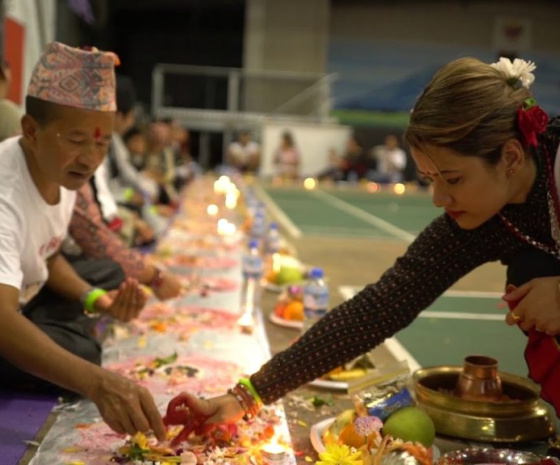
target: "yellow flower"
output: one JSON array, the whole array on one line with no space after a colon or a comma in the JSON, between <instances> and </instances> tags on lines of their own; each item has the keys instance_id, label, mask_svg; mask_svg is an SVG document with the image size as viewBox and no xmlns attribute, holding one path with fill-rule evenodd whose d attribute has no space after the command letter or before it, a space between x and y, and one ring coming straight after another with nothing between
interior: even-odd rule
<instances>
[{"instance_id":1,"label":"yellow flower","mask_svg":"<svg viewBox=\"0 0 560 465\"><path fill-rule=\"evenodd\" d=\"M320 461L316 461L316 465L362 465L361 455L361 451L352 452L347 445L329 444L325 452L319 454Z\"/></svg>"},{"instance_id":2,"label":"yellow flower","mask_svg":"<svg viewBox=\"0 0 560 465\"><path fill-rule=\"evenodd\" d=\"M139 432L131 438L131 443L134 444L138 445L141 449L148 449L148 442L147 438L143 433Z\"/></svg>"}]
</instances>

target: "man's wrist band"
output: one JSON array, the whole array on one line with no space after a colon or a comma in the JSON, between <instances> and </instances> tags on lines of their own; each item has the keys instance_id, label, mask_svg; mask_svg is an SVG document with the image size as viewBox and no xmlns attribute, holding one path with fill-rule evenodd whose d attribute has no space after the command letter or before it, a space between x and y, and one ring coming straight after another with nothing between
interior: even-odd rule
<instances>
[{"instance_id":1,"label":"man's wrist band","mask_svg":"<svg viewBox=\"0 0 560 465\"><path fill-rule=\"evenodd\" d=\"M90 288L80 299L84 309L84 313L89 316L95 316L98 312L94 306L98 298L108 293L106 291L99 288Z\"/></svg>"}]
</instances>

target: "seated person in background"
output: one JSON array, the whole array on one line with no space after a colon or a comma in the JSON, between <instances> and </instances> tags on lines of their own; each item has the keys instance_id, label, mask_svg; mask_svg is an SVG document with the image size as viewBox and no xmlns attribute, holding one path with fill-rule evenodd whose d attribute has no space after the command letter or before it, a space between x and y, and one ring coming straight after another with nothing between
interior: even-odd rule
<instances>
[{"instance_id":1,"label":"seated person in background","mask_svg":"<svg viewBox=\"0 0 560 465\"><path fill-rule=\"evenodd\" d=\"M406 167L407 161L406 153L399 147L398 138L391 134L386 136L384 145L379 146L372 148L372 156L376 162L376 170L372 170L367 173L368 179L375 182L384 183L395 183L404 181L404 171Z\"/></svg>"},{"instance_id":2,"label":"seated person in background","mask_svg":"<svg viewBox=\"0 0 560 465\"><path fill-rule=\"evenodd\" d=\"M172 121L171 126L171 146L174 153L174 178L171 182L177 191L197 176L201 174L200 168L193 158L191 152L190 141L190 132L176 121Z\"/></svg>"},{"instance_id":3,"label":"seated person in background","mask_svg":"<svg viewBox=\"0 0 560 465\"><path fill-rule=\"evenodd\" d=\"M130 155L130 162L138 171L142 171L146 167L147 144L147 138L145 132L140 129L139 127L135 126L126 131L123 136L123 140Z\"/></svg>"},{"instance_id":4,"label":"seated person in background","mask_svg":"<svg viewBox=\"0 0 560 465\"><path fill-rule=\"evenodd\" d=\"M88 282L79 275L58 250L67 232L75 201L75 191L85 184L107 154L113 128L115 109L115 54L75 49L59 43L50 43L32 73L26 99L26 113L22 119L22 136L8 139L0 144L0 170L3 174L0 190L0 315L4 331L0 340L0 374L3 388L45 390L61 388L76 392L92 400L108 425L116 432L133 434L153 428L161 441L166 437L161 417L149 392L128 379L100 367L101 349L91 330L96 321L83 314L107 313L120 320L127 321L137 316L146 300L135 279L125 279L119 267L107 260L82 263ZM81 83L73 88L64 84L69 81ZM101 286L114 290L107 292Z\"/></svg>"},{"instance_id":5,"label":"seated person in background","mask_svg":"<svg viewBox=\"0 0 560 465\"><path fill-rule=\"evenodd\" d=\"M95 175L96 181L99 176L105 176L105 181L109 186L114 198L119 206L128 208L137 214L134 217L144 221L137 221L138 230L141 232L142 240L148 242L158 236L165 229L166 221L160 211L158 199L159 189L157 183L142 174L135 169L130 160L130 155L122 137L134 124L136 97L134 85L130 78L123 76L117 76L116 100L117 108L113 135L108 155L103 165ZM150 207L155 204L155 208Z\"/></svg>"},{"instance_id":6,"label":"seated person in background","mask_svg":"<svg viewBox=\"0 0 560 465\"><path fill-rule=\"evenodd\" d=\"M228 148L226 160L229 165L237 169L243 173L248 172L254 172L258 171L260 158L260 148L258 143L252 140L250 133L246 131L241 131L238 136L237 141L230 143Z\"/></svg>"},{"instance_id":7,"label":"seated person in background","mask_svg":"<svg viewBox=\"0 0 560 465\"><path fill-rule=\"evenodd\" d=\"M367 161L365 152L357 137L352 135L348 139L346 151L342 161L343 180L354 182L365 177L367 170Z\"/></svg>"},{"instance_id":8,"label":"seated person in background","mask_svg":"<svg viewBox=\"0 0 560 465\"><path fill-rule=\"evenodd\" d=\"M173 134L171 121L154 121L149 125L148 136L148 152L144 174L152 180L158 187L158 203L171 206L175 205L178 200L178 194L174 186L174 181L176 176L175 169L175 152L173 146Z\"/></svg>"},{"instance_id":9,"label":"seated person in background","mask_svg":"<svg viewBox=\"0 0 560 465\"><path fill-rule=\"evenodd\" d=\"M107 182L106 164L102 164L98 168L89 183L89 188L92 192L91 198L97 203L101 214L102 221L124 241L129 246L142 246L152 244L155 240L155 231L140 215L136 209L117 204ZM86 187L80 189L83 191Z\"/></svg>"},{"instance_id":10,"label":"seated person in background","mask_svg":"<svg viewBox=\"0 0 560 465\"><path fill-rule=\"evenodd\" d=\"M295 143L292 133L287 131L282 134L280 144L274 155L273 161L276 168L276 176L282 179L286 179L297 180L299 177L299 168L301 161L300 153Z\"/></svg>"},{"instance_id":11,"label":"seated person in background","mask_svg":"<svg viewBox=\"0 0 560 465\"><path fill-rule=\"evenodd\" d=\"M136 279L141 283L151 287L157 297L162 300L177 297L181 291L181 284L171 273L162 271L147 261L139 252L129 249L126 245L118 236L103 220L100 209L94 198L94 194L90 185L86 183L77 193L77 198L69 228L70 237L79 249L74 249L74 254L82 254L94 258L110 258L120 265L126 276Z\"/></svg>"},{"instance_id":12,"label":"seated person in background","mask_svg":"<svg viewBox=\"0 0 560 465\"><path fill-rule=\"evenodd\" d=\"M321 172L316 176L320 180L327 180L338 181L342 180L344 175L343 168L343 161L337 153L335 149L330 149L328 155L328 166Z\"/></svg>"},{"instance_id":13,"label":"seated person in background","mask_svg":"<svg viewBox=\"0 0 560 465\"><path fill-rule=\"evenodd\" d=\"M144 177L135 169L130 160L130 156L122 137L134 124L136 97L134 85L130 78L123 76L117 76L116 100L117 108L113 134L108 156L104 162L109 186L117 203L139 209L144 205L145 198L154 199L157 194L157 187L153 181Z\"/></svg>"},{"instance_id":14,"label":"seated person in background","mask_svg":"<svg viewBox=\"0 0 560 465\"><path fill-rule=\"evenodd\" d=\"M19 107L14 103L6 98L11 84L11 72L8 64L0 60L0 142L10 137L17 135L21 133L21 126L20 122L22 113Z\"/></svg>"}]
</instances>

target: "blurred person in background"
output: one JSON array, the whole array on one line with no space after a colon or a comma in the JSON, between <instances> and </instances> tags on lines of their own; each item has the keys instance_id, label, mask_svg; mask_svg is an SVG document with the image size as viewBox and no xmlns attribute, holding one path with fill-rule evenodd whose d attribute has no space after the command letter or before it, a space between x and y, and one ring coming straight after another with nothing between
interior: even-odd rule
<instances>
[{"instance_id":1,"label":"blurred person in background","mask_svg":"<svg viewBox=\"0 0 560 465\"><path fill-rule=\"evenodd\" d=\"M274 154L273 161L275 168L275 176L280 179L293 180L298 180L300 175L299 170L301 162L301 157L300 152L296 145L293 135L290 131L286 131L282 134L280 143Z\"/></svg>"},{"instance_id":2,"label":"blurred person in background","mask_svg":"<svg viewBox=\"0 0 560 465\"><path fill-rule=\"evenodd\" d=\"M347 181L354 182L359 180L365 178L368 166L366 154L362 145L355 135L351 135L348 140L346 150L342 160L343 179Z\"/></svg>"},{"instance_id":3,"label":"blurred person in background","mask_svg":"<svg viewBox=\"0 0 560 465\"><path fill-rule=\"evenodd\" d=\"M226 159L227 163L228 164L243 173L250 172L254 173L258 171L260 160L260 148L259 144L251 139L251 134L247 131L242 131L238 134L237 141L231 142L228 147Z\"/></svg>"},{"instance_id":4,"label":"blurred person in background","mask_svg":"<svg viewBox=\"0 0 560 465\"><path fill-rule=\"evenodd\" d=\"M138 171L142 171L146 167L147 145L147 137L144 131L140 127L136 126L129 129L127 132L123 134L123 140L130 155L130 160L132 164Z\"/></svg>"},{"instance_id":5,"label":"blurred person in background","mask_svg":"<svg viewBox=\"0 0 560 465\"><path fill-rule=\"evenodd\" d=\"M328 153L328 166L316 176L321 181L327 180L336 181L334 182L343 180L344 176L343 164L343 160L338 154L334 148L331 148Z\"/></svg>"},{"instance_id":6,"label":"blurred person in background","mask_svg":"<svg viewBox=\"0 0 560 465\"><path fill-rule=\"evenodd\" d=\"M404 181L404 174L407 163L407 157L405 151L399 145L398 138L392 134L386 135L386 137L383 145L375 147L371 150L370 156L375 162L376 169L368 171L367 176L370 181L381 183L396 183Z\"/></svg>"}]
</instances>

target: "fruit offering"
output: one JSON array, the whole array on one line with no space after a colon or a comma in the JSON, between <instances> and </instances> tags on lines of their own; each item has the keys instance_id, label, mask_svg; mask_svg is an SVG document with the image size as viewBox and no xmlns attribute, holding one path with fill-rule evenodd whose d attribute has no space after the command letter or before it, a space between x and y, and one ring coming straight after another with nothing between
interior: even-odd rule
<instances>
[{"instance_id":1,"label":"fruit offering","mask_svg":"<svg viewBox=\"0 0 560 465\"><path fill-rule=\"evenodd\" d=\"M383 458L391 454L400 454L404 453L414 457L422 465L433 465L432 447L435 437L435 428L432 420L425 412L416 407L405 407L393 413L384 423L376 416L361 416L353 409L343 411L323 434L323 443L327 446L335 444L348 446L360 451L364 464L379 464Z\"/></svg>"},{"instance_id":2,"label":"fruit offering","mask_svg":"<svg viewBox=\"0 0 560 465\"><path fill-rule=\"evenodd\" d=\"M305 279L306 275L303 265L295 258L289 255L275 254L273 258L274 262L267 273L266 278L267 282L271 284L281 286L301 282Z\"/></svg>"},{"instance_id":3,"label":"fruit offering","mask_svg":"<svg viewBox=\"0 0 560 465\"><path fill-rule=\"evenodd\" d=\"M292 321L303 321L304 317L303 296L303 286L293 285L285 288L278 298L278 300L274 310L275 314L280 318Z\"/></svg>"}]
</instances>

